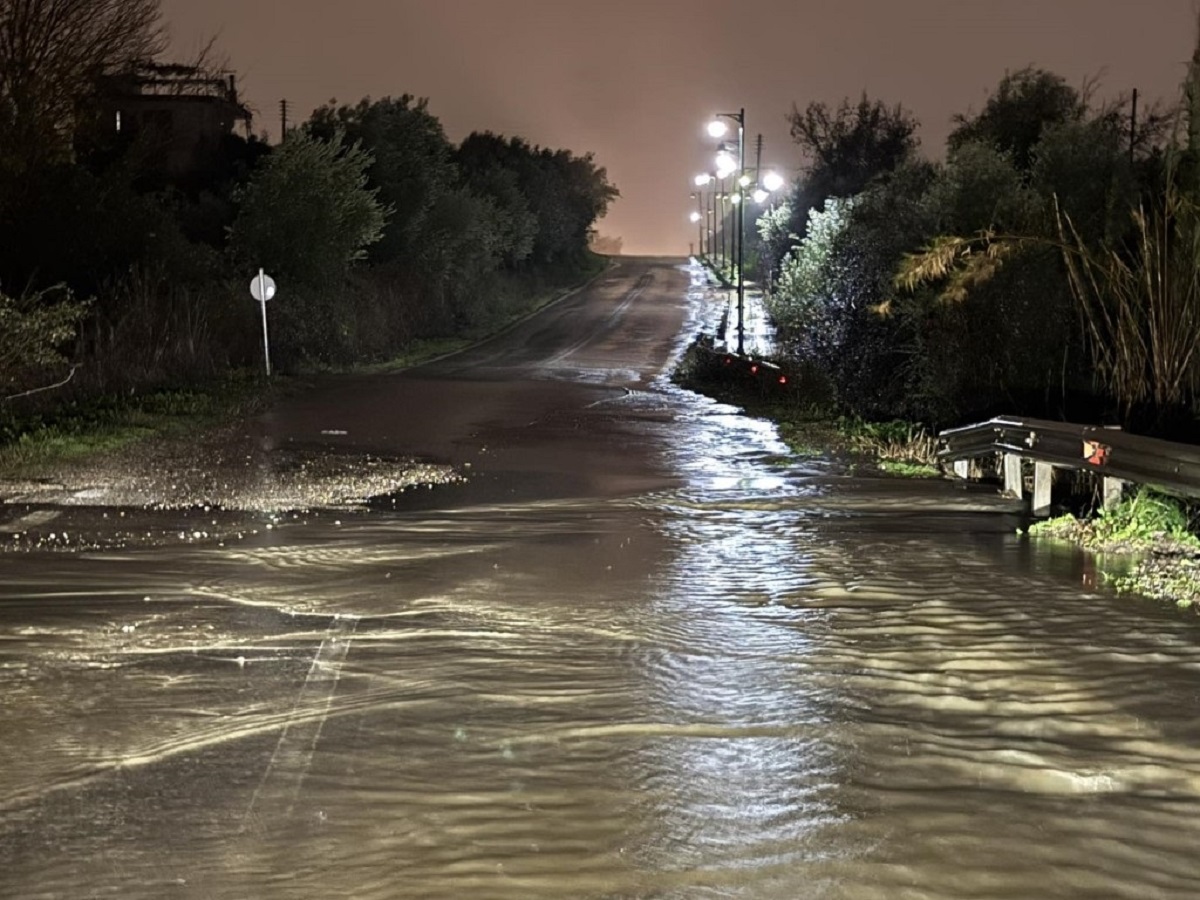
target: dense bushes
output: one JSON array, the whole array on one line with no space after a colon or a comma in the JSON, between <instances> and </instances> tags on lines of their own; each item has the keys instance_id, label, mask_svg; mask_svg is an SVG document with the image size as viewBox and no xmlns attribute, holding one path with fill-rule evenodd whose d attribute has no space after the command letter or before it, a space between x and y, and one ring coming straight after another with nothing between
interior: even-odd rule
<instances>
[{"instance_id":1,"label":"dense bushes","mask_svg":"<svg viewBox=\"0 0 1200 900\"><path fill-rule=\"evenodd\" d=\"M767 301L789 352L820 364L846 413L877 418L906 417L940 427L1000 412L1110 420L1164 427L1165 394L1155 392L1157 360L1164 359L1153 310L1176 308L1143 295L1127 302L1113 292L1123 279L1151 284L1157 276L1144 259L1155 232L1166 243L1152 255L1164 266L1168 255L1195 276L1194 250L1186 242L1196 197L1180 176L1195 150L1163 138L1164 115L1145 115L1130 141L1129 123L1118 107L1094 107L1056 75L1031 68L1007 75L978 115L959 117L943 163L920 160L903 110L876 103L843 104L837 115L812 107L794 132L812 163L794 188L789 209L760 223L765 248L774 255ZM1191 406L1199 360L1192 354L1190 374L1176 379ZM1131 363L1114 378L1114 358ZM794 240L779 239L786 219ZM1180 392L1169 399L1178 409Z\"/></svg>"},{"instance_id":2,"label":"dense bushes","mask_svg":"<svg viewBox=\"0 0 1200 900\"><path fill-rule=\"evenodd\" d=\"M594 265L586 244L593 224L618 194L591 156L544 149L490 134L473 134L459 148L450 143L425 101L406 96L321 109L277 147L229 135L207 158L206 168L171 180L145 167L139 142L78 140L73 159L20 157L13 146L0 155L0 343L0 402L23 405L188 383L259 363L262 351L257 307L247 287L260 266L275 278L280 290L269 306L273 364L279 369L356 363L397 355L416 340L473 334L502 320L531 300L526 290L577 280ZM61 382L69 371L75 376L54 393L37 390Z\"/></svg>"}]
</instances>

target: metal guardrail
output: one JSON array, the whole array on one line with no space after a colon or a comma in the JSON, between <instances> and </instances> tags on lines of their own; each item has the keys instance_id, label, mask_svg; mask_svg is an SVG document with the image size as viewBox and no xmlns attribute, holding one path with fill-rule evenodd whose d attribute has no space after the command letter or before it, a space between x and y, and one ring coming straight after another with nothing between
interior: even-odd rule
<instances>
[{"instance_id":1,"label":"metal guardrail","mask_svg":"<svg viewBox=\"0 0 1200 900\"><path fill-rule=\"evenodd\" d=\"M1007 491L1021 497L1021 461L1028 460L1035 462L1035 515L1048 508L1050 468L1062 468L1090 472L1105 478L1106 498L1126 483L1139 483L1189 497L1200 497L1200 446L1173 442L1130 434L1116 428L1012 417L997 417L984 422L939 432L938 459L950 462L968 461L992 454L1003 454L1005 459L1005 486Z\"/></svg>"}]
</instances>

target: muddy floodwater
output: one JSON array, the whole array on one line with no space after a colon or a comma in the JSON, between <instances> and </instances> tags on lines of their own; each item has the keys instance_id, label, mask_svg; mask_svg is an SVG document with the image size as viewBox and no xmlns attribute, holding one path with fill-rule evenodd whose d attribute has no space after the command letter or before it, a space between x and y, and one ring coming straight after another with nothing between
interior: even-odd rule
<instances>
[{"instance_id":1,"label":"muddy floodwater","mask_svg":"<svg viewBox=\"0 0 1200 900\"><path fill-rule=\"evenodd\" d=\"M690 335L713 322L721 298L684 264L628 261L586 294L467 356L283 409L257 425L283 442L324 429L367 453L415 453L464 475L460 481L286 514L224 510L220 537L0 553L0 897L13 898L835 898L862 900L1200 897L1200 627L1195 616L1110 592L1081 555L1029 542L987 489L856 475L835 459L790 457L770 425L672 386L665 375ZM149 533L170 533L178 510L137 510ZM89 521L123 511L88 507Z\"/></svg>"}]
</instances>

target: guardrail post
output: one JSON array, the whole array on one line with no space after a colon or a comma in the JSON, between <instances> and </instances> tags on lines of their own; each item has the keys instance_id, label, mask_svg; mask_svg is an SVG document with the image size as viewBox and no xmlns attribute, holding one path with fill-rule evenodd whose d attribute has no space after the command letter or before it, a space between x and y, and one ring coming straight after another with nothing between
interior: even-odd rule
<instances>
[{"instance_id":1,"label":"guardrail post","mask_svg":"<svg viewBox=\"0 0 1200 900\"><path fill-rule=\"evenodd\" d=\"M1034 476L1034 492L1031 511L1033 516L1048 516L1051 508L1051 492L1053 472L1053 467L1047 463L1036 461Z\"/></svg>"},{"instance_id":2,"label":"guardrail post","mask_svg":"<svg viewBox=\"0 0 1200 900\"><path fill-rule=\"evenodd\" d=\"M1015 417L996 417L988 421L939 432L937 457L948 474L966 480L979 477L985 468L990 476L995 467L1003 470L1003 493L1018 498L1029 495L1022 481L1030 463L1034 465L1031 510L1036 517L1050 514L1053 470L1057 468L1089 474L1088 484L1099 490L1106 508L1120 501L1126 485L1149 484L1167 492L1200 499L1200 446L1129 434L1115 428ZM1093 478L1103 479L1098 485Z\"/></svg>"},{"instance_id":3,"label":"guardrail post","mask_svg":"<svg viewBox=\"0 0 1200 900\"><path fill-rule=\"evenodd\" d=\"M1004 487L1005 493L1010 495L1017 499L1023 499L1023 483L1022 460L1019 455L1012 453L1004 453Z\"/></svg>"},{"instance_id":4,"label":"guardrail post","mask_svg":"<svg viewBox=\"0 0 1200 900\"><path fill-rule=\"evenodd\" d=\"M1121 479L1108 476L1103 477L1103 508L1109 509L1117 505L1121 501L1127 482Z\"/></svg>"}]
</instances>

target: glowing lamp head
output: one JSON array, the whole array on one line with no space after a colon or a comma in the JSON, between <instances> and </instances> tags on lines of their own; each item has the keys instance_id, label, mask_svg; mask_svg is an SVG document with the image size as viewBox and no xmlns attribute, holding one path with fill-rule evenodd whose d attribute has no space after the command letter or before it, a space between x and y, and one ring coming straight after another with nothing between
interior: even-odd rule
<instances>
[{"instance_id":1,"label":"glowing lamp head","mask_svg":"<svg viewBox=\"0 0 1200 900\"><path fill-rule=\"evenodd\" d=\"M754 190L752 196L755 202L759 204L763 203L769 198L769 192L761 188Z\"/></svg>"},{"instance_id":2,"label":"glowing lamp head","mask_svg":"<svg viewBox=\"0 0 1200 900\"><path fill-rule=\"evenodd\" d=\"M690 221L694 223L699 222L701 217L700 213L696 211L692 211L690 214Z\"/></svg>"},{"instance_id":3,"label":"glowing lamp head","mask_svg":"<svg viewBox=\"0 0 1200 900\"><path fill-rule=\"evenodd\" d=\"M709 184L712 180L712 176L706 172L695 176L694 181L695 185L701 187Z\"/></svg>"},{"instance_id":4,"label":"glowing lamp head","mask_svg":"<svg viewBox=\"0 0 1200 900\"><path fill-rule=\"evenodd\" d=\"M724 121L717 119L713 119L707 126L707 131L710 136L714 138L722 138L727 132L728 128Z\"/></svg>"},{"instance_id":5,"label":"glowing lamp head","mask_svg":"<svg viewBox=\"0 0 1200 900\"><path fill-rule=\"evenodd\" d=\"M778 190L784 185L784 178L776 172L770 171L765 173L762 179L763 187L768 191L773 192Z\"/></svg>"}]
</instances>

